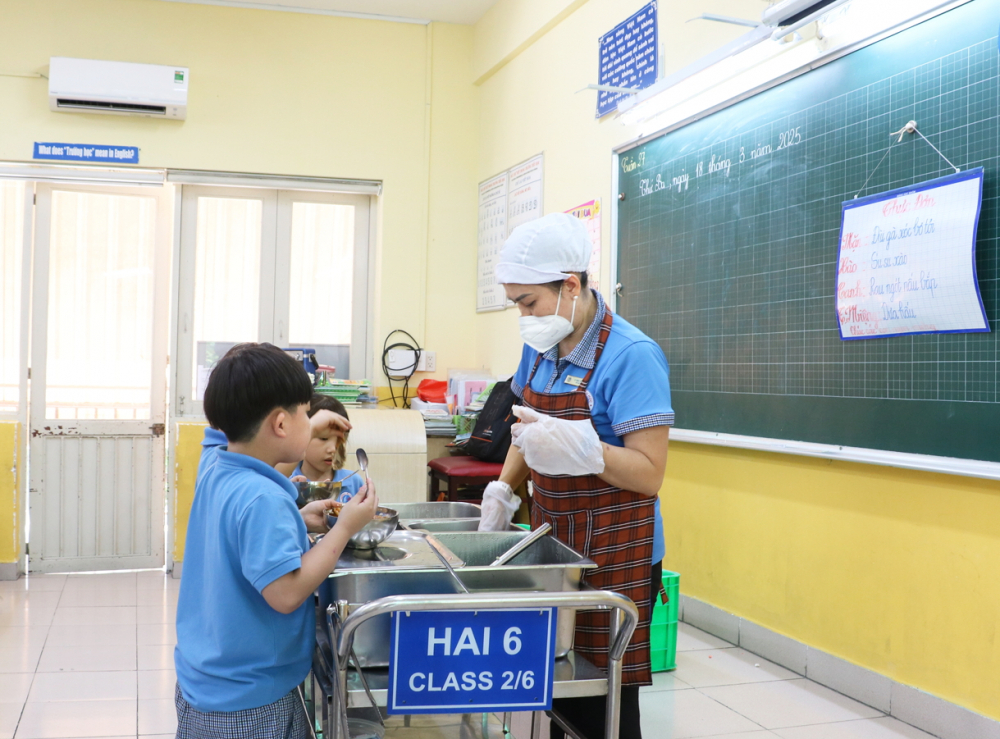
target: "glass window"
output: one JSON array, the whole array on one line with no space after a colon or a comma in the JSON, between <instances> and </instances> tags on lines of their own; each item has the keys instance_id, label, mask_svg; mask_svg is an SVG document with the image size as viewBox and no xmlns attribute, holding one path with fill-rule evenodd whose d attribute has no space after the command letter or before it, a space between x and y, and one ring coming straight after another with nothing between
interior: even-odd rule
<instances>
[{"instance_id":1,"label":"glass window","mask_svg":"<svg viewBox=\"0 0 1000 739\"><path fill-rule=\"evenodd\" d=\"M261 242L263 201L254 199L199 197L197 203L196 261L194 287L194 339L195 345L193 375L196 399L201 399L211 369L232 346L238 343L258 340Z\"/></svg>"},{"instance_id":2,"label":"glass window","mask_svg":"<svg viewBox=\"0 0 1000 739\"><path fill-rule=\"evenodd\" d=\"M153 268L155 237L156 201L150 197L82 193L56 190L52 193L46 383L46 419L149 419L153 313Z\"/></svg>"},{"instance_id":3,"label":"glass window","mask_svg":"<svg viewBox=\"0 0 1000 739\"><path fill-rule=\"evenodd\" d=\"M350 351L352 328L355 234L355 206L310 202L293 202L291 219L289 307L289 340L291 346L314 348L320 364L337 367L336 377L350 379Z\"/></svg>"},{"instance_id":4,"label":"glass window","mask_svg":"<svg viewBox=\"0 0 1000 739\"><path fill-rule=\"evenodd\" d=\"M23 250L24 206L25 184L17 182L0 183L0 413L17 413L19 396L21 313L21 271Z\"/></svg>"}]
</instances>

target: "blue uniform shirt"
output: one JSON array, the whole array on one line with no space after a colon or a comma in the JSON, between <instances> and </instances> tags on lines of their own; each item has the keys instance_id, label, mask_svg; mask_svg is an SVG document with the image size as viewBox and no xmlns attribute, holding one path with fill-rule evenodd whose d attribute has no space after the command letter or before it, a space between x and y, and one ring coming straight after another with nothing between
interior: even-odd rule
<instances>
[{"instance_id":1,"label":"blue uniform shirt","mask_svg":"<svg viewBox=\"0 0 1000 739\"><path fill-rule=\"evenodd\" d=\"M345 478L353 474L351 470L340 469L333 472L332 481L342 481L341 493L336 500L341 503L346 503L355 496L364 484L364 478L360 475L354 475L348 479ZM289 477L305 476L302 471L300 463Z\"/></svg>"},{"instance_id":2,"label":"blue uniform shirt","mask_svg":"<svg viewBox=\"0 0 1000 739\"><path fill-rule=\"evenodd\" d=\"M199 711L238 711L276 702L303 681L309 671L315 636L315 616L311 598L291 614L281 614L268 605L260 591L283 575L300 568L302 555L309 547L306 528L296 506L296 491L286 478L259 459L225 451L226 438L221 432L210 428L206 431L187 533L183 573L177 609L177 646L174 653L177 679L185 699Z\"/></svg>"},{"instance_id":3,"label":"blue uniform shirt","mask_svg":"<svg viewBox=\"0 0 1000 739\"><path fill-rule=\"evenodd\" d=\"M558 346L545 353L531 382L531 389L541 393L561 393L577 391L581 380L591 368L593 372L586 392L596 430L601 440L613 446L625 446L622 437L636 430L675 423L671 404L668 366L662 350L655 342L618 315L614 315L611 330L600 360L596 361L596 352L601 324L608 309L600 293L593 291L598 307L593 321L579 344L565 357L558 357ZM537 351L525 344L520 363L511 383L512 391L521 398L538 355ZM657 497L653 553L653 562L659 562L666 554L662 519Z\"/></svg>"}]
</instances>

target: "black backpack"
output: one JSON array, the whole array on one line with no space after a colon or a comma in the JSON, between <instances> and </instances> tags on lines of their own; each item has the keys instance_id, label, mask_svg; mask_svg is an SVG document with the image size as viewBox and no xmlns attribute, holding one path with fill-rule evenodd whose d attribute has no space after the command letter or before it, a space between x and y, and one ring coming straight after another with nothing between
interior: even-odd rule
<instances>
[{"instance_id":1,"label":"black backpack","mask_svg":"<svg viewBox=\"0 0 1000 739\"><path fill-rule=\"evenodd\" d=\"M517 399L516 395L512 392L510 380L496 383L485 403L473 429L471 436L463 448L465 452L481 461L499 463L503 463L507 455L511 441L511 427L517 420L511 410Z\"/></svg>"}]
</instances>

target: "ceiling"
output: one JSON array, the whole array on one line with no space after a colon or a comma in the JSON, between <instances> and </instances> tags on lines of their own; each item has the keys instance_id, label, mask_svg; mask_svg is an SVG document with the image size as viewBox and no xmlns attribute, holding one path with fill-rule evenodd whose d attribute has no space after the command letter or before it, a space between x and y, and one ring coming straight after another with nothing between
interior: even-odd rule
<instances>
[{"instance_id":1,"label":"ceiling","mask_svg":"<svg viewBox=\"0 0 1000 739\"><path fill-rule=\"evenodd\" d=\"M312 12L326 14L353 14L367 16L384 16L393 20L438 21L461 24L475 24L498 0L260 0L171 0L177 2L189 2L205 4L260 8L298 12Z\"/></svg>"}]
</instances>

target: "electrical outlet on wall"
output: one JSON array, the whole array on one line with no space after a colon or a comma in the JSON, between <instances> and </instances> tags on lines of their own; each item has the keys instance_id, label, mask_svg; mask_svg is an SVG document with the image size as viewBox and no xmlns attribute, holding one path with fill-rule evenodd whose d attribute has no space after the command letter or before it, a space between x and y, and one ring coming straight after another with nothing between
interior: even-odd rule
<instances>
[{"instance_id":1,"label":"electrical outlet on wall","mask_svg":"<svg viewBox=\"0 0 1000 739\"><path fill-rule=\"evenodd\" d=\"M391 371L395 371L406 374L414 364L414 351L394 349L389 351L387 355L387 366ZM415 371L420 372L434 372L436 369L436 352L422 351L418 362Z\"/></svg>"}]
</instances>

